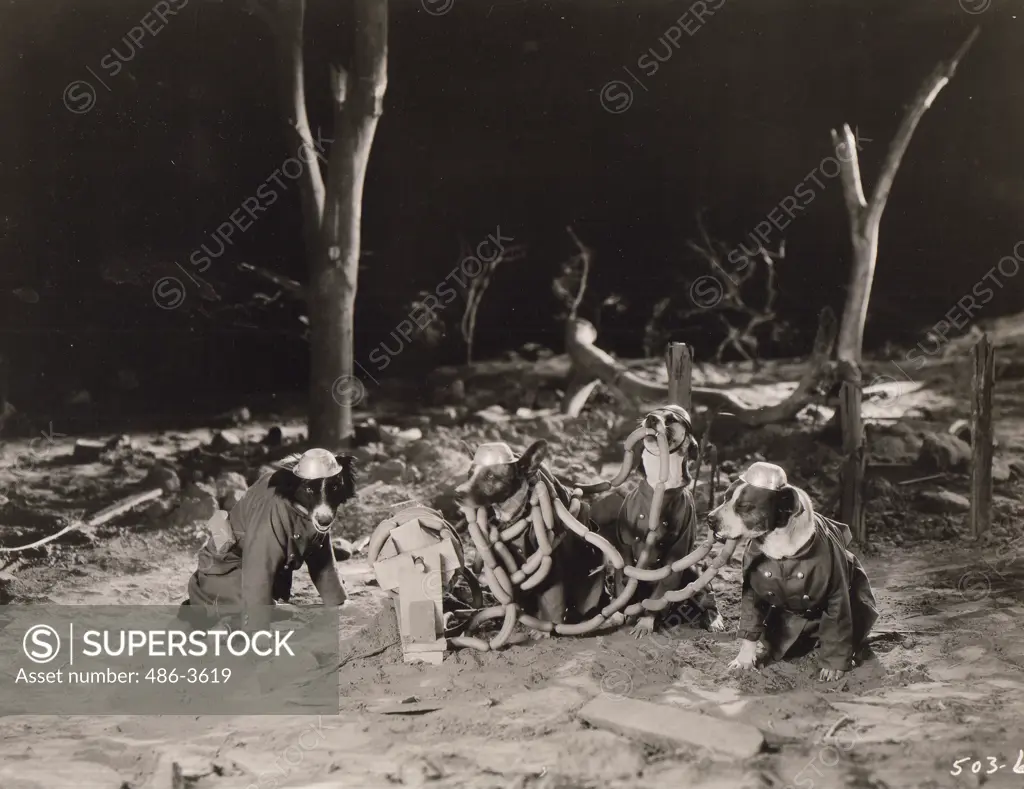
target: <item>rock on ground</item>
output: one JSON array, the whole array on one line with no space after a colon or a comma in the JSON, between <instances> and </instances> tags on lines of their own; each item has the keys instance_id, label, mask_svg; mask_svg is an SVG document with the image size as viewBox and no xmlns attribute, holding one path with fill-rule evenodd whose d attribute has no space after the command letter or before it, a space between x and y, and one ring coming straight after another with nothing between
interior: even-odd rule
<instances>
[{"instance_id":1,"label":"rock on ground","mask_svg":"<svg viewBox=\"0 0 1024 789\"><path fill-rule=\"evenodd\" d=\"M215 489L203 483L191 482L184 488L179 506L172 515L174 525L180 526L197 523L204 523L209 520L218 509L218 503Z\"/></svg>"},{"instance_id":2,"label":"rock on ground","mask_svg":"<svg viewBox=\"0 0 1024 789\"><path fill-rule=\"evenodd\" d=\"M392 482L401 478L406 469L405 463L400 458L393 458L385 462L375 466L370 469L367 475L367 480L372 483L377 481L386 482Z\"/></svg>"},{"instance_id":3,"label":"rock on ground","mask_svg":"<svg viewBox=\"0 0 1024 789\"><path fill-rule=\"evenodd\" d=\"M231 492L239 492L244 493L248 488L247 481L243 475L234 471L226 471L221 473L215 478L214 483L215 491L218 501L223 501Z\"/></svg>"},{"instance_id":4,"label":"rock on ground","mask_svg":"<svg viewBox=\"0 0 1024 789\"><path fill-rule=\"evenodd\" d=\"M169 467L161 464L157 464L150 468L144 480L143 484L147 487L159 487L166 493L175 493L181 490L181 481L176 471Z\"/></svg>"},{"instance_id":5,"label":"rock on ground","mask_svg":"<svg viewBox=\"0 0 1024 789\"><path fill-rule=\"evenodd\" d=\"M922 470L939 472L954 471L967 471L969 466L971 451L970 445L953 435L940 433L929 433L924 436L917 463Z\"/></svg>"},{"instance_id":6,"label":"rock on ground","mask_svg":"<svg viewBox=\"0 0 1024 789\"><path fill-rule=\"evenodd\" d=\"M228 450L241 444L241 440L238 435L233 432L225 430L216 433L210 443L209 447L212 452L223 452Z\"/></svg>"},{"instance_id":7,"label":"rock on ground","mask_svg":"<svg viewBox=\"0 0 1024 789\"><path fill-rule=\"evenodd\" d=\"M923 491L917 496L918 509L923 512L931 514L947 514L968 512L971 506L970 502L965 496L945 490L937 491Z\"/></svg>"}]
</instances>

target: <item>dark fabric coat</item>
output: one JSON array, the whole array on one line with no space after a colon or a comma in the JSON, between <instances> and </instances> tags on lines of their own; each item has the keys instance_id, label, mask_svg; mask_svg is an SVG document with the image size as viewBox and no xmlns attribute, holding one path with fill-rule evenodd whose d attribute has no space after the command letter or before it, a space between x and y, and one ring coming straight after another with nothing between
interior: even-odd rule
<instances>
[{"instance_id":1,"label":"dark fabric coat","mask_svg":"<svg viewBox=\"0 0 1024 789\"><path fill-rule=\"evenodd\" d=\"M846 671L850 669L877 617L876 603L868 579L858 558L847 549L852 539L847 526L815 513L816 533L810 542L793 557L777 560L764 555L758 542L751 541L744 557L739 637L751 640L766 639L771 659L780 660L803 638L818 638L819 660L824 667Z\"/></svg>"},{"instance_id":2,"label":"dark fabric coat","mask_svg":"<svg viewBox=\"0 0 1024 789\"><path fill-rule=\"evenodd\" d=\"M614 491L592 505L590 516L596 530L619 549L626 564L634 565L644 545L649 526L648 521L654 490L646 479L642 479L637 488L626 495ZM685 486L666 490L661 511L661 522L658 529L659 536L648 569L670 564L693 551L696 543L696 509L690 490ZM698 578L703 568L699 565L672 575L657 583L641 582L633 598L634 602L649 598L658 598L668 591L677 591ZM685 619L692 620L694 608L706 611L717 609L713 593L709 586L688 601L665 609L657 614L659 621L666 621L672 613L683 614ZM621 573L616 573L615 594L621 593L627 580Z\"/></svg>"},{"instance_id":3,"label":"dark fabric coat","mask_svg":"<svg viewBox=\"0 0 1024 789\"><path fill-rule=\"evenodd\" d=\"M276 600L287 601L290 597L292 572L305 564L312 580L325 605L337 606L345 602L346 596L337 574L329 534L317 533L308 516L300 513L290 501L277 493L270 484L272 474L267 474L250 487L228 515L233 541L218 550L212 536L199 552L197 569L188 583L188 611L184 607L181 614L190 620L217 619L224 613L242 612L244 626L265 627L269 620L269 608Z\"/></svg>"}]
</instances>

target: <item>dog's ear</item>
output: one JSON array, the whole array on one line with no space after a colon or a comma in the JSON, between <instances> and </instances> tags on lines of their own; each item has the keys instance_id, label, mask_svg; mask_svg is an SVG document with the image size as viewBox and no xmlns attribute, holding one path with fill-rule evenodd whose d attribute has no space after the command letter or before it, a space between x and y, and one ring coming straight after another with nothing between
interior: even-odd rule
<instances>
[{"instance_id":1,"label":"dog's ear","mask_svg":"<svg viewBox=\"0 0 1024 789\"><path fill-rule=\"evenodd\" d=\"M775 497L775 524L776 528L784 527L793 517L803 509L796 489L790 485L786 485L778 491Z\"/></svg>"},{"instance_id":2,"label":"dog's ear","mask_svg":"<svg viewBox=\"0 0 1024 789\"><path fill-rule=\"evenodd\" d=\"M299 479L291 470L282 468L274 471L267 485L282 495L286 495L293 491L298 487Z\"/></svg>"},{"instance_id":3,"label":"dog's ear","mask_svg":"<svg viewBox=\"0 0 1024 789\"><path fill-rule=\"evenodd\" d=\"M347 480L355 480L357 471L355 457L349 454L336 454L335 459L341 468L341 475Z\"/></svg>"},{"instance_id":4,"label":"dog's ear","mask_svg":"<svg viewBox=\"0 0 1024 789\"><path fill-rule=\"evenodd\" d=\"M536 474L544 460L546 459L548 450L548 443L542 439L535 442L528 447L520 458L517 463L527 477L532 477Z\"/></svg>"}]
</instances>

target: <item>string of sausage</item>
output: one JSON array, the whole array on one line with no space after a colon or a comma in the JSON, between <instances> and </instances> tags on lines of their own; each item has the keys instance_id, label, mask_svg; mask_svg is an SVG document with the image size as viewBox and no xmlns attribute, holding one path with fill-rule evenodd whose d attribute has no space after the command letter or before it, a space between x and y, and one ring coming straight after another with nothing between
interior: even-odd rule
<instances>
[{"instance_id":1,"label":"string of sausage","mask_svg":"<svg viewBox=\"0 0 1024 789\"><path fill-rule=\"evenodd\" d=\"M640 582L656 582L692 567L711 553L714 541L711 535L691 553L669 565L647 569L657 534L669 471L669 449L665 430L640 427L626 439L622 466L612 480L575 488L571 493L568 507L558 498L556 481L543 467L531 491L527 515L503 530L488 527L488 515L485 507L465 510L471 538L484 564L483 581L500 604L477 612L466 627L471 631L484 621L503 617L503 624L499 632L488 640L472 636L460 636L449 639L451 646L487 651L499 649L510 640L516 621L541 632L563 635L584 635L607 625L618 626L629 616L662 610L670 604L685 601L704 589L730 559L737 548L738 540L727 541L714 561L696 580L680 590L666 593L661 597L629 604ZM599 613L585 622L574 624L555 623L521 613L514 600L515 588L530 590L544 581L551 571L555 521L600 550L609 564L624 574L628 580L622 592ZM604 492L623 483L634 466L636 445L650 435L658 441L660 462L658 483L654 487L645 542L635 565L626 565L620 552L607 540L589 529L577 519L583 494ZM505 543L518 537L532 527L538 549L519 566Z\"/></svg>"}]
</instances>

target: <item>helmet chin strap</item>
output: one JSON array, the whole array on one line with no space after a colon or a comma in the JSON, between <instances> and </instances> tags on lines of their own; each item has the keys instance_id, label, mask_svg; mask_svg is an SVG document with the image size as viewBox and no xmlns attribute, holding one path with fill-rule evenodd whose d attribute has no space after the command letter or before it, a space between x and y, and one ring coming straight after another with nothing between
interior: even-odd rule
<instances>
[{"instance_id":1,"label":"helmet chin strap","mask_svg":"<svg viewBox=\"0 0 1024 789\"><path fill-rule=\"evenodd\" d=\"M669 448L669 454L671 455L677 453L686 445L689 434L683 436L683 439L675 446ZM645 440L644 445L644 452L648 453L658 458L659 454L657 448L652 449L647 446Z\"/></svg>"}]
</instances>

